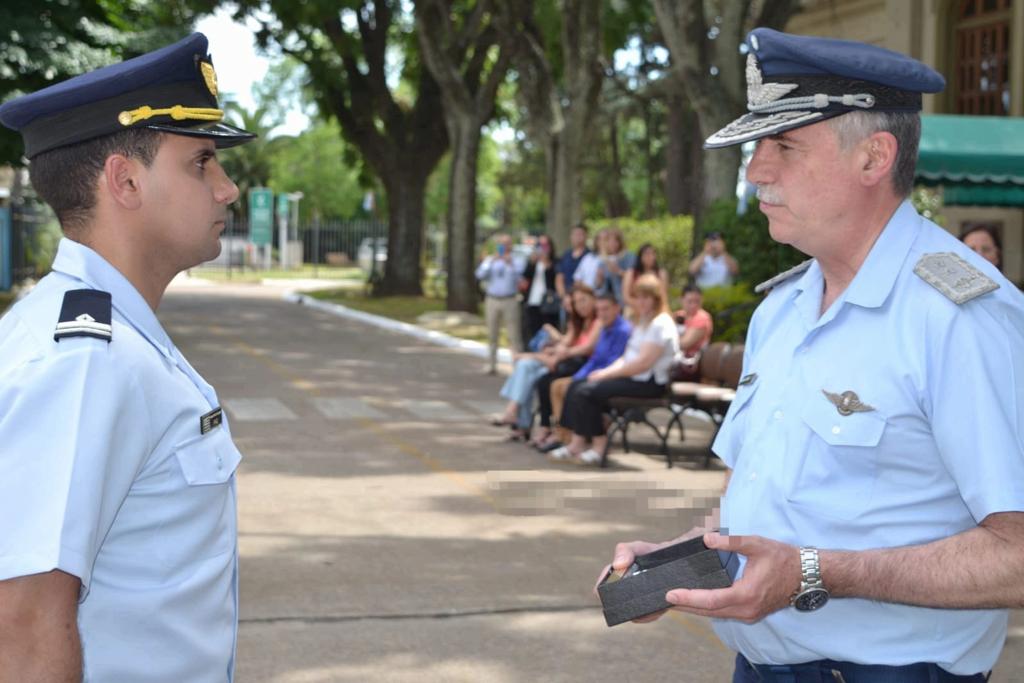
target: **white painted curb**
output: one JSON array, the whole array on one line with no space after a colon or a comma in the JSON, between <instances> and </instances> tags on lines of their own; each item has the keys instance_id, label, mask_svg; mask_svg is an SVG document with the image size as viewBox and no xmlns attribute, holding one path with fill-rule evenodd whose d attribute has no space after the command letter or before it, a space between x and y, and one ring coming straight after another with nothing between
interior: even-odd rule
<instances>
[{"instance_id":1,"label":"white painted curb","mask_svg":"<svg viewBox=\"0 0 1024 683\"><path fill-rule=\"evenodd\" d=\"M339 317L364 323L386 330L404 334L445 347L456 349L485 360L489 358L488 345L479 342L457 338L442 332L427 329L407 323L353 309L340 304L322 301L303 294L289 292L282 295L286 301L310 307ZM512 364L512 352L506 348L500 348L497 354L498 363Z\"/></svg>"}]
</instances>

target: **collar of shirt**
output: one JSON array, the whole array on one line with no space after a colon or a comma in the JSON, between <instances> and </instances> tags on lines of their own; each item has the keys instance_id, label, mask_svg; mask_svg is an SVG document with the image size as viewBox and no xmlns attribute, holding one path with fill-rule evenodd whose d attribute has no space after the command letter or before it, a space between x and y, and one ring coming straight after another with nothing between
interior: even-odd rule
<instances>
[{"instance_id":1,"label":"collar of shirt","mask_svg":"<svg viewBox=\"0 0 1024 683\"><path fill-rule=\"evenodd\" d=\"M872 247L849 286L823 315L818 314L824 290L823 274L816 259L798 281L794 291L794 301L809 329L829 322L843 305L847 303L867 308L876 308L883 305L893 288L920 230L920 220L910 201L904 201L894 213Z\"/></svg>"},{"instance_id":2,"label":"collar of shirt","mask_svg":"<svg viewBox=\"0 0 1024 683\"><path fill-rule=\"evenodd\" d=\"M93 288L110 292L113 306L152 344L166 357L173 360L173 344L144 298L122 273L91 248L66 238L62 238L51 269L77 279Z\"/></svg>"}]
</instances>

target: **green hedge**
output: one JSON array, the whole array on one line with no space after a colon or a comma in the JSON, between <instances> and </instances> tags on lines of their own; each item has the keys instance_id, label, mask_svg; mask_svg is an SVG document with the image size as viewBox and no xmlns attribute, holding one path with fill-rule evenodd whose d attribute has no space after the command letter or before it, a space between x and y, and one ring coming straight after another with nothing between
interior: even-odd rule
<instances>
[{"instance_id":1,"label":"green hedge","mask_svg":"<svg viewBox=\"0 0 1024 683\"><path fill-rule=\"evenodd\" d=\"M590 222L591 235L604 228L617 228L622 231L626 249L635 254L643 244L650 242L657 251L660 263L668 270L671 287L675 292L686 282L690 248L693 234L693 220L690 215L662 217L648 220L642 220L626 217L604 219Z\"/></svg>"}]
</instances>

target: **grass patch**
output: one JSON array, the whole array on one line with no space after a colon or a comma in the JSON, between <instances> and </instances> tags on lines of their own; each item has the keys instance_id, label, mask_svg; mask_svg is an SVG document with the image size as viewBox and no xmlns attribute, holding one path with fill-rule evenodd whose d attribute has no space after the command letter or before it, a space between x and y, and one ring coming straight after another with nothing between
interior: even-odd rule
<instances>
[{"instance_id":1,"label":"grass patch","mask_svg":"<svg viewBox=\"0 0 1024 683\"><path fill-rule=\"evenodd\" d=\"M317 299L341 304L357 310L406 322L415 323L419 316L427 312L443 311L445 307L445 300L423 296L405 296L371 297L365 296L362 290L354 290L342 288L308 292L309 296Z\"/></svg>"},{"instance_id":2,"label":"grass patch","mask_svg":"<svg viewBox=\"0 0 1024 683\"><path fill-rule=\"evenodd\" d=\"M243 269L237 268L228 269L224 267L206 267L194 268L189 271L191 276L198 278L221 282L257 283L264 279L331 279L351 281L355 284L363 284L366 279L366 275L359 267L346 267L320 266L316 268L310 264L305 264L301 268L288 270L278 269L271 269L267 270L248 268Z\"/></svg>"},{"instance_id":3,"label":"grass patch","mask_svg":"<svg viewBox=\"0 0 1024 683\"><path fill-rule=\"evenodd\" d=\"M403 296L371 297L365 296L364 291L341 288L308 292L309 296L319 300L337 303L356 310L412 324L420 324L419 317L425 313L434 312L443 312L445 308L445 299L429 296ZM433 321L426 327L444 332L455 337L487 343L486 325L481 321L466 320L460 316L454 316L450 321L442 319ZM505 345L504 332L500 344Z\"/></svg>"}]
</instances>

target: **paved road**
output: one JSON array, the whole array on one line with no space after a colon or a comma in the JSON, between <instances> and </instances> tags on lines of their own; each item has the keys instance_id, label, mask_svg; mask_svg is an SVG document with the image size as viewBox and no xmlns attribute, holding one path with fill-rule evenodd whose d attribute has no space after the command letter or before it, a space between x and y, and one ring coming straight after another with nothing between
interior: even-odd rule
<instances>
[{"instance_id":1,"label":"paved road","mask_svg":"<svg viewBox=\"0 0 1024 683\"><path fill-rule=\"evenodd\" d=\"M183 352L218 390L245 459L239 471L239 496L242 606L238 653L238 681L283 683L353 681L728 681L733 659L701 619L675 613L653 625L606 628L590 586L617 539L665 539L691 526L695 513L722 484L722 470L702 471L699 458L668 471L657 456L618 453L614 470L603 472L549 463L520 445L500 442L501 432L483 425L483 417L498 408L499 379L482 376L478 359L281 301L276 291L258 287L172 287L159 315ZM689 433L696 451L707 436L696 422ZM1018 639L1010 647L1020 665Z\"/></svg>"}]
</instances>

